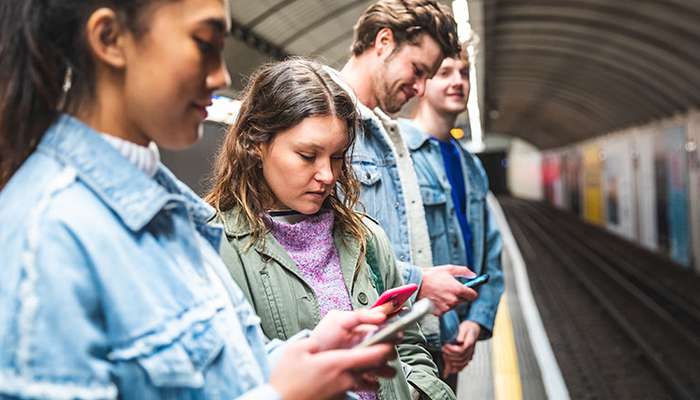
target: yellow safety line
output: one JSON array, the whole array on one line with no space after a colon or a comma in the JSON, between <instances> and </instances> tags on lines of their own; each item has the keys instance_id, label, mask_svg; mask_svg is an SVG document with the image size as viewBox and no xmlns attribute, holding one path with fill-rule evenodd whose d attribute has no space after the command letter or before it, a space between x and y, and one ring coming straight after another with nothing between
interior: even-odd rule
<instances>
[{"instance_id":1,"label":"yellow safety line","mask_svg":"<svg viewBox=\"0 0 700 400\"><path fill-rule=\"evenodd\" d=\"M492 343L492 351L495 400L522 400L522 389L513 330L512 323L510 316L507 299L507 294L503 294L496 318Z\"/></svg>"}]
</instances>

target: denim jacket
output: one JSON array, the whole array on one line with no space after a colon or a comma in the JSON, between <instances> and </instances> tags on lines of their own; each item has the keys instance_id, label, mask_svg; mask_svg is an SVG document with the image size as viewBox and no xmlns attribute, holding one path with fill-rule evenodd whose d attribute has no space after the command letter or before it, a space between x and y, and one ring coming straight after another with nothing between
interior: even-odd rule
<instances>
[{"instance_id":1,"label":"denim jacket","mask_svg":"<svg viewBox=\"0 0 700 400\"><path fill-rule=\"evenodd\" d=\"M469 320L479 323L482 327L481 339L491 337L498 304L504 288L501 260L502 241L495 221L486 204L486 196L488 192L488 179L480 161L467 150L462 148L463 174L467 180L467 218L473 234L472 240L474 265L469 266L476 274L489 273L490 281L478 289L479 296L474 302L457 308L460 321ZM435 265L447 264L466 265L466 256L465 245L454 209L450 186L445 170L439 145L430 140L430 136L409 120L402 119L398 121L411 154L418 178L429 230L433 261Z\"/></svg>"},{"instance_id":2,"label":"denim jacket","mask_svg":"<svg viewBox=\"0 0 700 400\"><path fill-rule=\"evenodd\" d=\"M278 399L279 395L266 382L269 371L267 350L257 317L239 289L230 278L218 254L223 229L206 225L214 212L161 165L154 178L150 178L126 160L96 132L75 119L64 115L48 130L35 150L0 193L0 241L2 245L0 290L0 398L38 398L91 399L126 398L153 399L253 398Z\"/></svg>"}]
</instances>

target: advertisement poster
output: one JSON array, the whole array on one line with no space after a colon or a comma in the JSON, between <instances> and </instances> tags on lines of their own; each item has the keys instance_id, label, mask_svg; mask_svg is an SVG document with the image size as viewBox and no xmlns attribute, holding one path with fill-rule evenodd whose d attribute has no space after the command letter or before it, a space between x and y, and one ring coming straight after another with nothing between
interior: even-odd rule
<instances>
[{"instance_id":1,"label":"advertisement poster","mask_svg":"<svg viewBox=\"0 0 700 400\"><path fill-rule=\"evenodd\" d=\"M664 130L661 135L656 136L655 155L655 167L656 183L658 243L661 250L666 252L675 261L686 266L690 266L690 240L688 184L688 169L687 154L685 150L686 136L685 127L675 126Z\"/></svg>"},{"instance_id":2,"label":"advertisement poster","mask_svg":"<svg viewBox=\"0 0 700 400\"><path fill-rule=\"evenodd\" d=\"M562 186L560 172L560 156L556 153L546 153L543 155L542 166L544 193L546 201L550 204L560 208L563 206L562 197Z\"/></svg>"},{"instance_id":3,"label":"advertisement poster","mask_svg":"<svg viewBox=\"0 0 700 400\"><path fill-rule=\"evenodd\" d=\"M603 146L604 162L603 180L605 212L607 228L628 239L636 240L635 220L632 188L632 155L630 151L631 144L629 138L618 137L607 140Z\"/></svg>"},{"instance_id":4,"label":"advertisement poster","mask_svg":"<svg viewBox=\"0 0 700 400\"><path fill-rule=\"evenodd\" d=\"M605 225L603 206L602 187L602 174L601 147L597 144L584 146L582 153L583 153L583 215L584 219L594 224Z\"/></svg>"},{"instance_id":5,"label":"advertisement poster","mask_svg":"<svg viewBox=\"0 0 700 400\"><path fill-rule=\"evenodd\" d=\"M656 193L657 189L655 182L655 132L645 130L641 131L634 135L634 146L633 157L635 196L636 202L635 206L637 226L637 238L640 244L649 249L654 250L658 250L657 227Z\"/></svg>"},{"instance_id":6,"label":"advertisement poster","mask_svg":"<svg viewBox=\"0 0 700 400\"><path fill-rule=\"evenodd\" d=\"M572 148L563 153L561 163L561 172L563 185L564 199L564 207L576 215L582 215L581 196L581 156L577 148Z\"/></svg>"}]
</instances>

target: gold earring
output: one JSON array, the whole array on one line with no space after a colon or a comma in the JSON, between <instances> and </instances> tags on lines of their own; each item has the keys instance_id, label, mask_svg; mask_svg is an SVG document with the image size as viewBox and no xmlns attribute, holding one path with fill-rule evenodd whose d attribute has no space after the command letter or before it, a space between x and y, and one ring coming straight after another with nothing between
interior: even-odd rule
<instances>
[{"instance_id":1,"label":"gold earring","mask_svg":"<svg viewBox=\"0 0 700 400\"><path fill-rule=\"evenodd\" d=\"M66 70L64 77L64 81L62 87L62 93L57 106L58 111L63 111L66 101L69 92L72 87L72 80L73 76L72 67L69 65Z\"/></svg>"}]
</instances>

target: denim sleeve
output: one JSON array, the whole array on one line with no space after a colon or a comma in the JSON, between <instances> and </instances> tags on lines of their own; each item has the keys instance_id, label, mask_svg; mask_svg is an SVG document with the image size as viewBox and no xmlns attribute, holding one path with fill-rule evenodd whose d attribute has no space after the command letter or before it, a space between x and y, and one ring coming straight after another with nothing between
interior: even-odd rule
<instances>
[{"instance_id":1,"label":"denim sleeve","mask_svg":"<svg viewBox=\"0 0 700 400\"><path fill-rule=\"evenodd\" d=\"M486 339L491 338L496 314L499 302L504 289L504 280L501 261L502 243L501 236L491 212L487 207L487 214L485 220L487 224L486 253L485 264L482 268L482 272L490 274L490 279L488 283L479 288L479 296L471 305L465 319L479 323L483 328L479 339Z\"/></svg>"},{"instance_id":2,"label":"denim sleeve","mask_svg":"<svg viewBox=\"0 0 700 400\"><path fill-rule=\"evenodd\" d=\"M266 385L259 386L252 390L237 398L236 400L258 400L263 399L268 400L282 400L280 395L270 384L264 384Z\"/></svg>"},{"instance_id":3,"label":"denim sleeve","mask_svg":"<svg viewBox=\"0 0 700 400\"><path fill-rule=\"evenodd\" d=\"M407 262L396 260L396 264L401 272L401 276L404 284L414 283L420 286L422 282L422 272L421 268L417 266Z\"/></svg>"},{"instance_id":4,"label":"denim sleeve","mask_svg":"<svg viewBox=\"0 0 700 400\"><path fill-rule=\"evenodd\" d=\"M13 284L0 292L0 313L8 313L10 326L0 330L0 342L3 348L0 352L0 395L21 398L51 397L72 398L113 398L117 396L117 386L111 379L111 367L104 357L109 345L103 329L105 322L100 310L100 299L92 268L80 242L62 222L41 217L35 214L35 218L30 218L23 233L27 238L22 248L10 254L3 267L5 276L13 277Z\"/></svg>"},{"instance_id":5,"label":"denim sleeve","mask_svg":"<svg viewBox=\"0 0 700 400\"><path fill-rule=\"evenodd\" d=\"M273 369L279 360L285 349L286 343L293 343L300 340L307 338L310 336L311 331L304 329L291 337L284 341L278 339L274 339L267 342L265 347L268 355L268 359L270 367Z\"/></svg>"}]
</instances>

